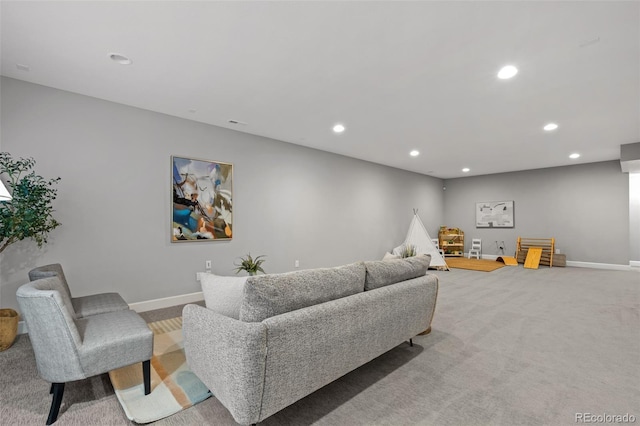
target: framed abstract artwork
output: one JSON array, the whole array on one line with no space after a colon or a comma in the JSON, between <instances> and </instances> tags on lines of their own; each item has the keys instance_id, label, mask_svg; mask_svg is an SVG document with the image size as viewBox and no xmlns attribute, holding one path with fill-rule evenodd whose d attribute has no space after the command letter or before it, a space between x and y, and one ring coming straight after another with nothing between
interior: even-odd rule
<instances>
[{"instance_id":1,"label":"framed abstract artwork","mask_svg":"<svg viewBox=\"0 0 640 426\"><path fill-rule=\"evenodd\" d=\"M172 156L172 205L171 218L172 222L171 237L171 242L231 240L233 236L233 164L200 159Z\"/></svg>"},{"instance_id":2,"label":"framed abstract artwork","mask_svg":"<svg viewBox=\"0 0 640 426\"><path fill-rule=\"evenodd\" d=\"M514 201L497 201L495 202L480 202L476 203L476 228L514 228Z\"/></svg>"}]
</instances>

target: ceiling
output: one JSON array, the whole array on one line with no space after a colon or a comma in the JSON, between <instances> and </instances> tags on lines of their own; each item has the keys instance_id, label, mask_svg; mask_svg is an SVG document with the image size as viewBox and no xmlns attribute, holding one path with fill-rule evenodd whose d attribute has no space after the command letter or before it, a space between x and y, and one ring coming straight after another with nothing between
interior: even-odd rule
<instances>
[{"instance_id":1,"label":"ceiling","mask_svg":"<svg viewBox=\"0 0 640 426\"><path fill-rule=\"evenodd\" d=\"M1 75L188 119L293 143L442 178L450 178L620 159L620 144L640 142L640 2L522 2L358 2L152 2L57 2L1 1ZM516 65L520 72L511 80L499 80L495 74L506 63ZM109 59L112 52L132 58L132 65L120 65ZM347 126L344 134L334 134L331 127L338 122ZM541 128L550 121L560 126L551 133ZM576 161L567 157L574 152L582 154ZM417 157L408 156L414 148L422 153Z\"/></svg>"}]
</instances>

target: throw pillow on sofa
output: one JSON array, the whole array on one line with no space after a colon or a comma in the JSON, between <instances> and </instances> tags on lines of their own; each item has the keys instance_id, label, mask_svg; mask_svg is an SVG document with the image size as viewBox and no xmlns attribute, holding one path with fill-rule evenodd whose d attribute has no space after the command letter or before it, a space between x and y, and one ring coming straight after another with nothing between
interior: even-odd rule
<instances>
[{"instance_id":1,"label":"throw pillow on sofa","mask_svg":"<svg viewBox=\"0 0 640 426\"><path fill-rule=\"evenodd\" d=\"M401 256L399 255L393 254L389 252L386 252L382 260L386 260L401 259Z\"/></svg>"},{"instance_id":2,"label":"throw pillow on sofa","mask_svg":"<svg viewBox=\"0 0 640 426\"><path fill-rule=\"evenodd\" d=\"M200 280L205 301L205 306L209 309L215 312L238 320L240 316L240 309L243 297L243 288L248 277L238 277L220 276L208 273L203 273Z\"/></svg>"},{"instance_id":3,"label":"throw pillow on sofa","mask_svg":"<svg viewBox=\"0 0 640 426\"><path fill-rule=\"evenodd\" d=\"M331 268L322 268L290 272L286 273L255 276L249 277L244 287L244 295L240 311L240 320L246 322L260 322L269 317L363 292L366 270L363 262Z\"/></svg>"},{"instance_id":4,"label":"throw pillow on sofa","mask_svg":"<svg viewBox=\"0 0 640 426\"><path fill-rule=\"evenodd\" d=\"M371 290L399 282L425 275L429 266L431 259L431 255L420 255L401 259L393 259L378 261L369 261L365 262L366 271L365 290Z\"/></svg>"}]
</instances>

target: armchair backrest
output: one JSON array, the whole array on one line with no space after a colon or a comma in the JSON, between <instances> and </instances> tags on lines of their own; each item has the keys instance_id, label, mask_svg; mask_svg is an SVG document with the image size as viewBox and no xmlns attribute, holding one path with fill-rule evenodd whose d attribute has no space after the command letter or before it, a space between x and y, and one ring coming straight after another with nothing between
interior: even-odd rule
<instances>
[{"instance_id":1,"label":"armchair backrest","mask_svg":"<svg viewBox=\"0 0 640 426\"><path fill-rule=\"evenodd\" d=\"M85 378L79 359L78 348L82 341L72 313L71 301L58 275L33 281L23 285L17 290L17 300L22 316L26 323L29 335L34 351L39 375L44 379L50 382L60 383Z\"/></svg>"},{"instance_id":2,"label":"armchair backrest","mask_svg":"<svg viewBox=\"0 0 640 426\"><path fill-rule=\"evenodd\" d=\"M28 273L30 281L38 280L44 278L57 276L60 281L61 289L67 296L70 300L72 296L63 270L61 264L56 263L38 267L31 270ZM77 316L72 304L69 304L68 306L74 320Z\"/></svg>"}]
</instances>

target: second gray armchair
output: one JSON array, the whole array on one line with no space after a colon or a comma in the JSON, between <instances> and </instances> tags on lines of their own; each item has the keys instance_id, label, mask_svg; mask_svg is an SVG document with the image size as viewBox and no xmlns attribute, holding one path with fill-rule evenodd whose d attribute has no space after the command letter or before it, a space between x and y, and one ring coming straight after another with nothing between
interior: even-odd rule
<instances>
[{"instance_id":1,"label":"second gray armchair","mask_svg":"<svg viewBox=\"0 0 640 426\"><path fill-rule=\"evenodd\" d=\"M129 306L118 293L103 293L73 298L62 267L58 262L54 264L46 265L32 269L28 274L30 281L48 277L56 276L60 279L60 283L63 291L67 294L70 299L75 317L82 318L93 315L117 311L128 310Z\"/></svg>"}]
</instances>

